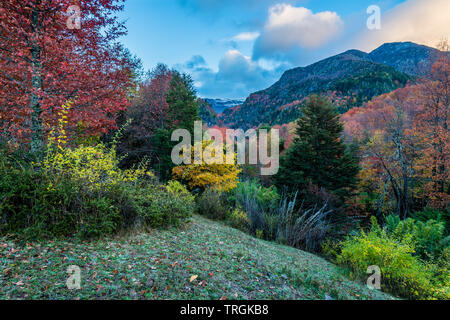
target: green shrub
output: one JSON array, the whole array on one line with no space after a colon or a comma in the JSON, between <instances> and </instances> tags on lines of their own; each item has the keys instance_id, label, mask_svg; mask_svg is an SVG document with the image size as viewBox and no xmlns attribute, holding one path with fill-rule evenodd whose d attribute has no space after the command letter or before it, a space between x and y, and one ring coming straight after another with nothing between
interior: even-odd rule
<instances>
[{"instance_id":1,"label":"green shrub","mask_svg":"<svg viewBox=\"0 0 450 320\"><path fill-rule=\"evenodd\" d=\"M386 216L384 228L388 234L398 241L408 244L413 247L418 255L424 259L428 259L428 260L437 258L445 247L444 238L445 225L443 221L438 221L431 219L424 222L415 220L410 218L402 221L395 215L391 215L387 217Z\"/></svg>"},{"instance_id":2,"label":"green shrub","mask_svg":"<svg viewBox=\"0 0 450 320\"><path fill-rule=\"evenodd\" d=\"M231 213L229 217L229 221L232 227L246 232L249 230L249 226L250 222L248 216L246 212L238 208L235 208Z\"/></svg>"},{"instance_id":3,"label":"green shrub","mask_svg":"<svg viewBox=\"0 0 450 320\"><path fill-rule=\"evenodd\" d=\"M280 200L280 196L277 191L276 187L272 186L268 188L263 186L255 180L251 180L243 182L239 182L234 192L235 193L234 198L236 202L237 206L242 206L246 200L246 199L251 198L255 200L259 206L267 210L271 210L277 208Z\"/></svg>"},{"instance_id":4,"label":"green shrub","mask_svg":"<svg viewBox=\"0 0 450 320\"><path fill-rule=\"evenodd\" d=\"M445 236L446 236L450 235L450 210L438 211L440 210L432 209L425 209L425 210L413 213L411 216L414 220L423 222L427 222L429 220L434 220L439 222L443 222L445 226L445 230L444 232Z\"/></svg>"},{"instance_id":5,"label":"green shrub","mask_svg":"<svg viewBox=\"0 0 450 320\"><path fill-rule=\"evenodd\" d=\"M225 220L231 212L231 207L227 204L226 195L219 191L212 189L206 189L197 200L197 209L200 214L211 219L218 220Z\"/></svg>"},{"instance_id":6,"label":"green shrub","mask_svg":"<svg viewBox=\"0 0 450 320\"><path fill-rule=\"evenodd\" d=\"M375 219L372 219L372 229L367 233L361 232L359 235L351 237L341 243L339 252L336 261L341 264L349 266L355 275L362 277L366 276L366 271L369 266L374 265L380 267L382 274L382 289L409 299L428 299L432 298L445 299L450 298L446 293L448 291L443 283L435 280L435 271L433 271L433 265L423 263L418 257L414 256L414 249L410 244L400 242L387 234L386 230L382 230L377 224Z\"/></svg>"},{"instance_id":7,"label":"green shrub","mask_svg":"<svg viewBox=\"0 0 450 320\"><path fill-rule=\"evenodd\" d=\"M156 186L151 180L141 179L131 181L115 181L113 186L109 184L103 188L92 188L92 184L79 177L73 179L68 175L51 172L53 171L39 169L26 163L3 156L0 160L0 235L9 234L18 236L25 239L36 239L75 236L81 238L96 238L107 235L113 235L123 231L131 230L135 226L142 224L147 227L164 227L172 225L179 225L190 217L195 211L194 197L183 186L176 182L171 182L166 186Z\"/></svg>"},{"instance_id":8,"label":"green shrub","mask_svg":"<svg viewBox=\"0 0 450 320\"><path fill-rule=\"evenodd\" d=\"M55 237L74 235L84 238L113 234L123 228L125 221L121 213L123 205L113 191L98 191L94 192L70 180L60 179L56 182L52 177L24 166L25 167L9 167L7 171L1 169L0 186L0 234L12 233L28 239L50 238Z\"/></svg>"},{"instance_id":9,"label":"green shrub","mask_svg":"<svg viewBox=\"0 0 450 320\"><path fill-rule=\"evenodd\" d=\"M153 186L141 187L136 188L132 195L133 202L138 214L140 223L147 227L155 228L171 226L178 226L187 221L192 216L195 211L195 202L194 198L180 183L170 182L167 186L161 186L157 187Z\"/></svg>"}]
</instances>

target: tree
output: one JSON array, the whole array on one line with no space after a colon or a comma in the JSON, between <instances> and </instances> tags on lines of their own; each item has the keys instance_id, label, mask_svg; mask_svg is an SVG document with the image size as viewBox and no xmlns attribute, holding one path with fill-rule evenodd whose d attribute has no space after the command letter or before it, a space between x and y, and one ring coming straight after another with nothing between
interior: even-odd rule
<instances>
[{"instance_id":1,"label":"tree","mask_svg":"<svg viewBox=\"0 0 450 320\"><path fill-rule=\"evenodd\" d=\"M226 157L224 149L223 163L211 163L203 157L202 163L200 164L181 165L173 168L172 172L173 178L181 181L187 184L191 190L198 189L202 191L209 188L216 190L220 192L225 191L229 191L237 187L238 177L242 170L236 165L236 161L232 164L226 164ZM202 150L205 151L210 146L212 146L213 140L202 142ZM191 148L191 158L193 163L195 150L193 146Z\"/></svg>"},{"instance_id":2,"label":"tree","mask_svg":"<svg viewBox=\"0 0 450 320\"><path fill-rule=\"evenodd\" d=\"M422 102L423 108L418 115L414 125L416 134L422 141L424 145L423 153L424 159L419 166L423 173L423 177L426 181L425 190L432 206L442 209L449 203L450 199L449 167L450 163L449 153L450 151L449 127L450 123L449 113L450 101L450 68L449 55L450 47L448 42L445 40L438 45L441 53L433 65L432 70L419 86L419 98Z\"/></svg>"},{"instance_id":3,"label":"tree","mask_svg":"<svg viewBox=\"0 0 450 320\"><path fill-rule=\"evenodd\" d=\"M297 123L296 137L293 144L281 159L279 174L274 178L279 186L285 186L292 190L298 189L302 191L306 190L310 183L343 197L355 187L357 174L359 170L357 158L352 150L341 141L341 137L343 130L343 125L340 121L335 107L329 103L326 99L313 94L308 100Z\"/></svg>"},{"instance_id":4,"label":"tree","mask_svg":"<svg viewBox=\"0 0 450 320\"><path fill-rule=\"evenodd\" d=\"M188 75L180 74L177 70L172 70L160 63L149 75L148 79L141 84L135 96L123 122L132 121L125 131L118 149L120 154L126 154L127 156L122 163L125 167L129 167L140 162L144 157L148 157L155 171L163 181L171 178L171 171L174 166L171 160L171 151L175 144L171 140L172 130L185 128L193 134L194 121L199 120L199 107L192 80Z\"/></svg>"},{"instance_id":5,"label":"tree","mask_svg":"<svg viewBox=\"0 0 450 320\"><path fill-rule=\"evenodd\" d=\"M199 120L199 106L194 87L192 78L188 75L174 72L170 83L169 89L167 93L166 100L169 106L167 117L167 129L171 130L178 129L187 129L192 135L194 130L194 122Z\"/></svg>"},{"instance_id":6,"label":"tree","mask_svg":"<svg viewBox=\"0 0 450 320\"><path fill-rule=\"evenodd\" d=\"M68 115L69 137L75 132L77 127L82 127L85 135L93 135L106 132L115 126L115 116L117 112L128 107L128 91L133 85L130 69L133 65L123 47L115 42L119 37L125 34L125 26L114 16L122 9L121 0L83 1L63 0L1 0L0 5L0 121L1 129L16 138L29 143L33 152L41 151L48 132L58 123L57 114L68 101L73 103ZM69 23L73 13L68 8L76 4L81 11L81 29L73 28Z\"/></svg>"},{"instance_id":7,"label":"tree","mask_svg":"<svg viewBox=\"0 0 450 320\"><path fill-rule=\"evenodd\" d=\"M158 64L139 85L137 92L131 100L131 106L125 111L123 116L120 121L120 125L125 127L118 148L118 153L127 156L122 162L123 166L128 167L140 163L145 156L155 160L158 164L160 160L155 158L161 153L155 149L155 144L159 144L159 140L169 139L170 142L170 137L159 137L162 133L157 131L164 129L169 108L166 98L167 93L169 89L172 76L172 72L166 65ZM155 138L157 142L152 141Z\"/></svg>"},{"instance_id":8,"label":"tree","mask_svg":"<svg viewBox=\"0 0 450 320\"><path fill-rule=\"evenodd\" d=\"M361 194L366 194L370 202L376 202L375 206L377 213L391 213L393 209L402 218L406 218L409 212L422 209L427 206L443 209L448 205L450 198L450 185L448 181L449 153L449 97L450 87L448 49L447 41L443 41L439 46L440 51L436 57L431 57L432 70L416 83L375 98L360 108L353 108L342 117L345 122L347 139L358 139L362 144L361 165L363 169L361 173L362 183Z\"/></svg>"}]
</instances>

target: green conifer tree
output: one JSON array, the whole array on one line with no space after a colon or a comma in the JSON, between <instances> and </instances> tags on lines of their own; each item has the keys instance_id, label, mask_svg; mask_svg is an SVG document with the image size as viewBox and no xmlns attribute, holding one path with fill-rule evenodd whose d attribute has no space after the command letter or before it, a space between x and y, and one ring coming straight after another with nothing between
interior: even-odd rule
<instances>
[{"instance_id":1,"label":"green conifer tree","mask_svg":"<svg viewBox=\"0 0 450 320\"><path fill-rule=\"evenodd\" d=\"M356 176L359 172L358 159L355 155L355 150L343 143L341 137L343 130L343 125L340 121L336 108L326 99L316 95L311 95L302 111L302 115L297 121L296 137L293 144L281 159L279 172L275 179L277 185L286 187L290 190L305 191L310 183L324 188L344 199L356 185Z\"/></svg>"}]
</instances>

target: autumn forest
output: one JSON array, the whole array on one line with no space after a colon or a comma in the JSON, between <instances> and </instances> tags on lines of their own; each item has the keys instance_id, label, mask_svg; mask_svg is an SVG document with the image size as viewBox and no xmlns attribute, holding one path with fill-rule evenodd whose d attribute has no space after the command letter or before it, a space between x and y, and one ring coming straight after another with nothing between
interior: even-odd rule
<instances>
[{"instance_id":1,"label":"autumn forest","mask_svg":"<svg viewBox=\"0 0 450 320\"><path fill-rule=\"evenodd\" d=\"M232 40L209 41L208 46L232 46L213 77L202 56L185 64L148 62L129 47L134 22L121 17L139 17L131 12L134 0L2 0L0 4L0 300L399 300L450 300L450 156L450 78L449 43L444 29L434 45L417 44L414 39L386 40L373 51L350 50L303 64L287 58L271 69L262 69L272 46L287 47L288 36L283 41L274 36L280 19L294 28L303 28L302 18L321 23L309 9L279 3L269 7L269 19L259 33L243 33ZM173 2L188 17L212 12L215 5L202 7L197 1ZM243 147L230 150L217 141L230 142L229 133L243 133ZM185 145L178 153L178 130L202 139ZM209 92L230 92L230 98L245 92L247 99L213 99ZM254 41L253 56L240 55L246 42ZM276 174L263 174L270 164L261 158L266 150ZM201 309L180 309L182 314L200 314ZM340 25L339 15L321 15ZM234 62L244 79L230 73ZM307 39L294 42L300 49L308 45ZM155 53L166 44L152 43ZM220 18L213 23L210 28L220 28ZM194 127L201 121L200 134Z\"/></svg>"}]
</instances>

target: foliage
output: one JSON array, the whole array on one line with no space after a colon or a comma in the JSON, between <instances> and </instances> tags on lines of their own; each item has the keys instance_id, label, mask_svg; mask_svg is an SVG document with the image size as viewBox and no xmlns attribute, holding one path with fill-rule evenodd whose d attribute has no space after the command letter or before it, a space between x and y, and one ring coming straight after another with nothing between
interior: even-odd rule
<instances>
[{"instance_id":1,"label":"foliage","mask_svg":"<svg viewBox=\"0 0 450 320\"><path fill-rule=\"evenodd\" d=\"M444 231L445 227L443 222L430 219L424 222L415 220L410 218L402 221L395 215L386 216L386 223L385 228L387 233L394 239L403 243L406 243L412 246L417 254L424 259L428 260L432 260L439 257L443 249Z\"/></svg>"},{"instance_id":2,"label":"foliage","mask_svg":"<svg viewBox=\"0 0 450 320\"><path fill-rule=\"evenodd\" d=\"M436 221L439 222L443 222L445 226L445 230L444 235L446 236L450 235L450 210L439 211L439 210L428 208L423 209L425 210L415 212L411 214L411 216L414 220L418 221L425 222L431 219Z\"/></svg>"},{"instance_id":3,"label":"foliage","mask_svg":"<svg viewBox=\"0 0 450 320\"><path fill-rule=\"evenodd\" d=\"M294 143L280 160L280 170L276 178L277 185L287 187L292 190L305 190L310 183L322 187L343 197L348 197L356 184L356 176L359 170L358 161L355 155L340 139L343 130L343 126L338 117L335 108L324 98L317 96L311 96L303 111L303 115L298 121L297 136Z\"/></svg>"},{"instance_id":4,"label":"foliage","mask_svg":"<svg viewBox=\"0 0 450 320\"><path fill-rule=\"evenodd\" d=\"M174 72L170 82L169 89L166 96L166 100L169 106L167 117L167 127L170 131L177 129L187 129L192 135L194 131L194 122L199 119L199 107L196 96L196 92L194 87L192 78L186 74L181 74L177 72Z\"/></svg>"},{"instance_id":5,"label":"foliage","mask_svg":"<svg viewBox=\"0 0 450 320\"><path fill-rule=\"evenodd\" d=\"M434 62L430 72L423 75L420 81L390 93L377 97L362 107L350 110L343 117L347 139L357 140L361 146L361 180L360 189L366 209L378 214L387 214L394 211L404 219L412 212L428 207L446 211L449 200L448 168L449 164L448 150L449 98L448 92L450 80L449 75L448 44L444 42L439 46L442 50Z\"/></svg>"},{"instance_id":6,"label":"foliage","mask_svg":"<svg viewBox=\"0 0 450 320\"><path fill-rule=\"evenodd\" d=\"M423 147L421 150L423 160L418 165L418 171L421 172L421 178L425 180L424 185L424 192L429 201L429 205L439 209L444 209L450 202L450 188L449 169L450 163L449 150L450 146L449 131L450 120L448 111L450 104L450 64L449 55L450 45L447 40L443 40L437 46L441 50L439 55L432 67L431 71L419 86L418 98L422 101L423 105L421 112L417 114L416 120L414 124L415 133L422 143Z\"/></svg>"},{"instance_id":7,"label":"foliage","mask_svg":"<svg viewBox=\"0 0 450 320\"><path fill-rule=\"evenodd\" d=\"M15 166L3 162L1 167L0 190L1 195L0 208L1 234L12 233L27 239L34 239L49 238L74 235L83 238L114 234L120 231L126 224L124 216L130 214L127 209L129 200L118 191L111 190L91 190L68 179L57 179L41 171L37 171L25 164Z\"/></svg>"},{"instance_id":8,"label":"foliage","mask_svg":"<svg viewBox=\"0 0 450 320\"><path fill-rule=\"evenodd\" d=\"M228 204L225 198L225 194L215 189L209 188L202 193L198 198L197 205L198 212L202 215L209 218L216 220L225 220L228 216L231 210L231 208Z\"/></svg>"},{"instance_id":9,"label":"foliage","mask_svg":"<svg viewBox=\"0 0 450 320\"><path fill-rule=\"evenodd\" d=\"M247 213L241 209L237 208L236 208L230 214L228 219L232 227L243 231L246 232L249 230L250 222Z\"/></svg>"},{"instance_id":10,"label":"foliage","mask_svg":"<svg viewBox=\"0 0 450 320\"><path fill-rule=\"evenodd\" d=\"M125 131L118 146L118 153L123 156L121 163L122 167L131 168L141 162L144 158L148 158L151 165L161 180L165 181L170 180L172 170L174 166L171 159L171 151L176 144L170 140L174 129L186 129L193 133L194 121L199 119L199 108L192 79L188 75L182 74L175 70L170 70L167 66L160 64L150 74L147 80L142 84L132 102L132 106L126 113L122 122L130 121L131 125Z\"/></svg>"},{"instance_id":11,"label":"foliage","mask_svg":"<svg viewBox=\"0 0 450 320\"><path fill-rule=\"evenodd\" d=\"M233 190L236 186L238 181L238 176L241 172L240 168L236 165L236 159L234 159L234 164L226 164L226 154L222 153L222 163L220 163L210 161L209 159L213 159L218 151L214 149L214 141L204 141L201 146L203 155L201 164L195 164L194 157L198 146L191 146L191 154L192 164L178 166L173 169L173 178L181 181L187 184L191 190L199 189L200 191L210 188L214 189L220 192Z\"/></svg>"},{"instance_id":12,"label":"foliage","mask_svg":"<svg viewBox=\"0 0 450 320\"><path fill-rule=\"evenodd\" d=\"M153 186L140 186L132 191L132 201L139 217L139 221L142 226L153 228L175 226L180 226L182 222L186 221L195 213L195 203L194 198L183 186L178 183L171 182L166 186L155 187Z\"/></svg>"},{"instance_id":13,"label":"foliage","mask_svg":"<svg viewBox=\"0 0 450 320\"><path fill-rule=\"evenodd\" d=\"M47 147L47 151L45 157L41 162L35 165L43 170L46 175L73 180L86 186L91 190L97 190L107 188L114 188L123 183L135 183L140 179L146 177L151 177L154 175L146 169L147 165L145 162L141 163L138 168L134 169L120 170L119 165L120 159L117 158L116 151L116 139L110 148L101 143L94 146L88 146L82 145L75 148L71 148L67 147L67 139L65 127L67 124L67 114L70 106L66 105L59 114L60 119L57 127L51 133ZM49 188L53 188L50 183Z\"/></svg>"},{"instance_id":14,"label":"foliage","mask_svg":"<svg viewBox=\"0 0 450 320\"><path fill-rule=\"evenodd\" d=\"M83 12L83 29L69 29L67 25L68 17L67 8L74 3L66 0L24 1L18 0L0 1L0 10L5 18L1 22L2 37L0 39L1 63L0 83L0 128L6 130L19 140L29 143L33 151L41 151L45 146L45 138L50 130L58 121L57 114L61 105L72 99L74 105L68 116L68 137L72 136L81 122L84 136L90 136L104 133L115 127L115 115L129 105L128 94L135 84L134 73L139 63L116 40L127 32L124 25L116 16L122 9L121 1L113 0L96 1L92 0L84 1L78 4Z\"/></svg>"},{"instance_id":15,"label":"foliage","mask_svg":"<svg viewBox=\"0 0 450 320\"><path fill-rule=\"evenodd\" d=\"M79 147L73 151L69 149L61 150L57 153L51 153L40 167L6 156L1 158L0 169L1 173L0 184L0 234L11 234L27 239L57 238L67 236L73 236L81 238L96 238L107 235L113 235L123 231L129 231L139 226L152 228L179 225L190 217L195 211L194 197L179 182L171 182L166 186L157 186L149 179L147 171L140 169L123 171L117 167L118 161L111 150L107 152L103 145L92 147Z\"/></svg>"},{"instance_id":16,"label":"foliage","mask_svg":"<svg viewBox=\"0 0 450 320\"><path fill-rule=\"evenodd\" d=\"M236 206L242 206L244 201L248 197L255 197L258 204L261 208L265 208L269 210L274 209L278 206L280 200L280 196L275 186L265 187L263 186L255 180L249 180L242 182L242 181L238 183L236 188L232 194L234 197L236 202Z\"/></svg>"},{"instance_id":17,"label":"foliage","mask_svg":"<svg viewBox=\"0 0 450 320\"><path fill-rule=\"evenodd\" d=\"M448 287L445 289L445 283L436 283L435 276L432 270L433 266L425 264L417 257L414 254L415 250L413 245L407 242L401 242L392 237L387 234L386 230L381 229L374 218L372 218L372 229L367 233L361 231L360 235L352 236L342 242L339 254L337 256L337 262L349 266L357 277L363 277L366 273L367 268L372 265L380 267L382 274L382 288L387 291L391 292L410 299L427 299L431 298L448 299L449 297Z\"/></svg>"}]
</instances>

